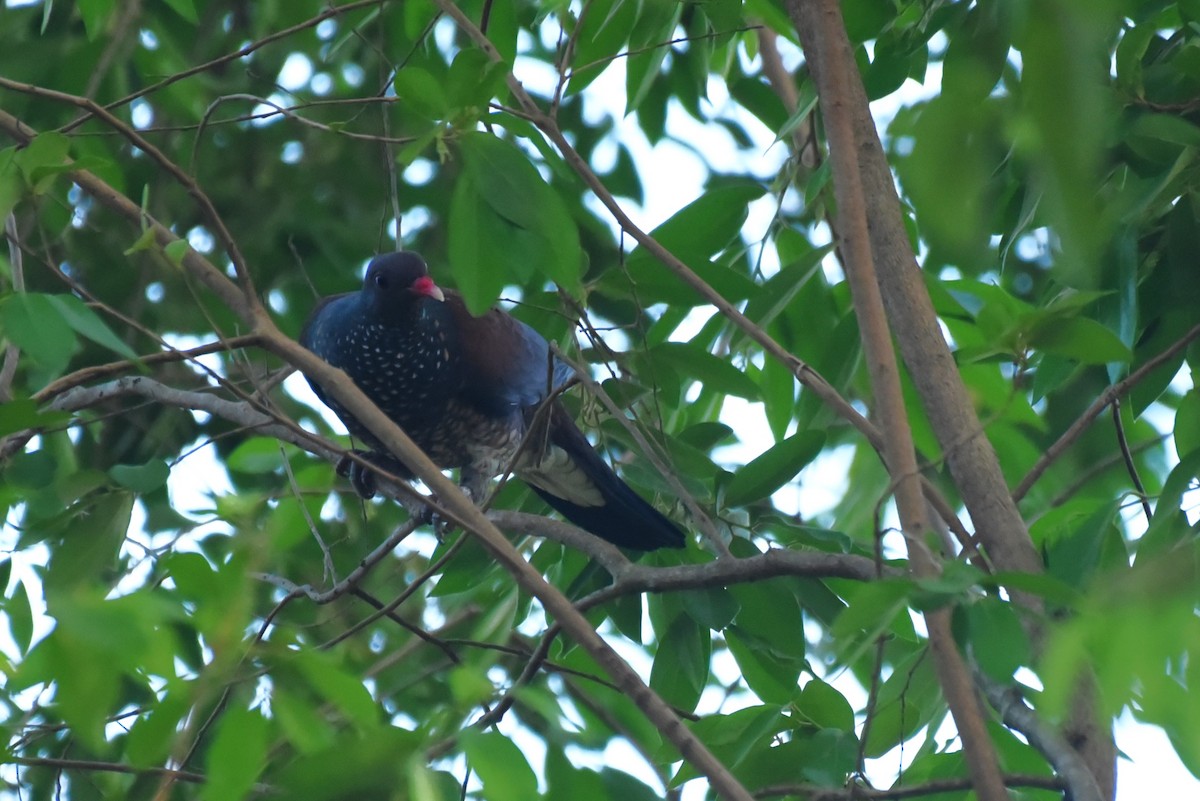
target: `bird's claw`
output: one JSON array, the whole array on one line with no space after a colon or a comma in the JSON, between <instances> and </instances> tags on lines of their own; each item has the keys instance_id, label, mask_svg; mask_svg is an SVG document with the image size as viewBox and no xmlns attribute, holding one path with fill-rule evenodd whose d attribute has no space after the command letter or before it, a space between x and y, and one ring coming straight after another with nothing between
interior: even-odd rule
<instances>
[{"instance_id":1,"label":"bird's claw","mask_svg":"<svg viewBox=\"0 0 1200 801\"><path fill-rule=\"evenodd\" d=\"M349 480L356 493L366 501L377 495L378 487L375 468L402 478L410 477L410 472L402 463L390 456L379 452L355 449L340 459L335 468L338 475ZM455 521L439 514L432 503L401 497L401 503L419 525L430 525L440 541L456 527ZM469 481L462 489L477 505L486 495L486 484L481 485ZM369 463L371 468L362 463Z\"/></svg>"},{"instance_id":2,"label":"bird's claw","mask_svg":"<svg viewBox=\"0 0 1200 801\"><path fill-rule=\"evenodd\" d=\"M349 479L357 494L365 500L369 500L377 494L377 481L374 469L363 464L360 459L381 470L402 477L408 474L408 470L399 462L393 458L375 451L356 450L351 452L357 459L348 454L340 459L336 466L336 471L338 475Z\"/></svg>"}]
</instances>

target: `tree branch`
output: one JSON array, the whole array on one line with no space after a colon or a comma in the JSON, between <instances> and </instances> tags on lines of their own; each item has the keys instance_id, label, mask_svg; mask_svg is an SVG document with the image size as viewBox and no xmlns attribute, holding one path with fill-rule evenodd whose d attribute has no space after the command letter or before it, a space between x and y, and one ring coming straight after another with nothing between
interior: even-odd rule
<instances>
[{"instance_id":1,"label":"tree branch","mask_svg":"<svg viewBox=\"0 0 1200 801\"><path fill-rule=\"evenodd\" d=\"M996 453L985 435L945 339L916 261L904 223L893 177L878 136L843 26L829 24L817 11L817 0L789 0L789 7L824 107L823 73L837 68L855 77L845 83L837 108L824 111L828 123L831 112L848 114L856 173L861 177L869 227L867 232L887 314L909 373L944 452L947 465L974 524L980 544L997 569L1037 574L1044 568L1013 498L1008 492ZM1079 692L1069 717L1070 740L1078 745L1108 797L1112 797L1115 751L1110 728L1096 718L1096 706L1087 692ZM1013 590L1012 598L1029 609L1040 610L1042 601L1035 595ZM1030 616L1031 638L1037 648L1042 637L1034 616ZM838 12L832 2L820 0L830 17ZM835 43L837 51L831 58L824 53Z\"/></svg>"},{"instance_id":2,"label":"tree branch","mask_svg":"<svg viewBox=\"0 0 1200 801\"><path fill-rule=\"evenodd\" d=\"M193 772L157 767L140 767L124 764L90 760L25 757L10 755L5 759L15 764L31 767L39 767L86 772L104 772L125 774L169 777L173 780L201 784L206 781L205 775ZM257 792L272 793L271 788L257 784L255 788Z\"/></svg>"},{"instance_id":3,"label":"tree branch","mask_svg":"<svg viewBox=\"0 0 1200 801\"><path fill-rule=\"evenodd\" d=\"M797 795L812 801L896 801L946 793L969 791L972 787L970 779L943 779L905 787L895 787L884 790L858 786L837 789L814 785L775 785L762 788L754 792L755 798L766 798ZM1050 776L1007 775L1001 778L1007 787L1018 788L1024 787L1060 791L1064 789L1061 779Z\"/></svg>"},{"instance_id":4,"label":"tree branch","mask_svg":"<svg viewBox=\"0 0 1200 801\"><path fill-rule=\"evenodd\" d=\"M829 137L835 197L839 213L840 244L861 335L884 440L885 462L893 479L896 502L914 575L933 579L942 572L929 547L930 526L918 478L918 466L896 360L872 253L864 184L860 172L851 110L863 92L838 5L834 0L790 0L788 10L801 34ZM984 801L1004 801L1007 797L997 759L967 667L953 639L949 607L924 612L936 673L963 743L963 750L976 793Z\"/></svg>"},{"instance_id":5,"label":"tree branch","mask_svg":"<svg viewBox=\"0 0 1200 801\"><path fill-rule=\"evenodd\" d=\"M500 528L514 533L529 534L559 541L585 553L613 576L613 584L604 590L608 597L627 594L713 587L756 581L778 576L821 578L844 578L859 581L872 581L878 578L875 562L866 556L772 548L756 556L740 558L719 558L705 563L662 567L650 566L630 561L614 546L567 523L522 512L494 510L487 514ZM900 571L889 568L884 571L884 576L898 576Z\"/></svg>"},{"instance_id":6,"label":"tree branch","mask_svg":"<svg viewBox=\"0 0 1200 801\"><path fill-rule=\"evenodd\" d=\"M252 347L258 344L258 337L254 335L243 335L213 342L183 350L172 349L140 356L135 360L122 360L99 365L88 366L57 379L44 387L31 397L39 403L47 403L66 391L100 379L137 369L144 366L190 360L205 355Z\"/></svg>"},{"instance_id":7,"label":"tree branch","mask_svg":"<svg viewBox=\"0 0 1200 801\"><path fill-rule=\"evenodd\" d=\"M1102 792L1096 777L1085 760L1085 756L1071 746L1057 730L1041 721L1016 689L1002 686L976 670L976 680L990 703L997 711L1005 724L1024 735L1039 752L1045 755L1062 778L1068 790L1071 801L1101 801L1106 797Z\"/></svg>"}]
</instances>

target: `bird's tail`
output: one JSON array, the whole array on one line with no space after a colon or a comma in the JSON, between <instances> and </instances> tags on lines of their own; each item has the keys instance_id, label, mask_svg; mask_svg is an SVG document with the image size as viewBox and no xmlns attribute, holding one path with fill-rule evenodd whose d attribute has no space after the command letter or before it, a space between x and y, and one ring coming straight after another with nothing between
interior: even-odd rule
<instances>
[{"instance_id":1,"label":"bird's tail","mask_svg":"<svg viewBox=\"0 0 1200 801\"><path fill-rule=\"evenodd\" d=\"M549 442L536 464L524 464L517 472L549 505L574 524L620 547L646 551L666 547L684 547L686 537L679 528L630 488L599 455L563 409L557 406L551 413Z\"/></svg>"}]
</instances>

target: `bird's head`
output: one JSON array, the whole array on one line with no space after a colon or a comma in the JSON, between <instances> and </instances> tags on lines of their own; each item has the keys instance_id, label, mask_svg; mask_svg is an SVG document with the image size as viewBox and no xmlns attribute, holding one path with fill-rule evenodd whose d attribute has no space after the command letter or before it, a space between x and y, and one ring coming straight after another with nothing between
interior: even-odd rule
<instances>
[{"instance_id":1,"label":"bird's head","mask_svg":"<svg viewBox=\"0 0 1200 801\"><path fill-rule=\"evenodd\" d=\"M401 251L378 256L368 266L364 282L363 292L385 308L395 308L407 306L422 298L429 298L442 303L445 299L444 294L429 275L427 266L422 258L416 253Z\"/></svg>"}]
</instances>

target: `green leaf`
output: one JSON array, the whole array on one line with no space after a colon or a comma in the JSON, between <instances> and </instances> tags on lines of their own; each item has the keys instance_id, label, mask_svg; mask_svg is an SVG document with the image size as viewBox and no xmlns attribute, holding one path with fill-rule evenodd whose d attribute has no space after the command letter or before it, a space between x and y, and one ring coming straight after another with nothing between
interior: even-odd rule
<instances>
[{"instance_id":1,"label":"green leaf","mask_svg":"<svg viewBox=\"0 0 1200 801\"><path fill-rule=\"evenodd\" d=\"M822 431L800 431L773 446L738 470L726 489L725 502L728 506L740 506L765 498L793 479L821 450L825 442L825 435Z\"/></svg>"},{"instance_id":2,"label":"green leaf","mask_svg":"<svg viewBox=\"0 0 1200 801\"><path fill-rule=\"evenodd\" d=\"M174 738L191 705L190 694L176 688L151 707L148 713L137 720L129 732L128 753L131 763L140 766L150 766L160 764L169 757L174 746Z\"/></svg>"},{"instance_id":3,"label":"green leaf","mask_svg":"<svg viewBox=\"0 0 1200 801\"><path fill-rule=\"evenodd\" d=\"M1001 682L1011 682L1014 673L1020 667L1031 663L1031 648L1020 621L1011 604L989 597L970 605L966 610L970 631L970 652L982 669L995 680Z\"/></svg>"},{"instance_id":4,"label":"green leaf","mask_svg":"<svg viewBox=\"0 0 1200 801\"><path fill-rule=\"evenodd\" d=\"M1084 317L1055 318L1037 326L1030 334L1030 343L1033 347L1086 364L1103 364L1111 362L1129 362L1133 354L1114 332L1094 320Z\"/></svg>"},{"instance_id":5,"label":"green leaf","mask_svg":"<svg viewBox=\"0 0 1200 801\"><path fill-rule=\"evenodd\" d=\"M340 738L335 746L305 755L293 761L271 777L271 785L278 786L280 797L313 801L346 801L350 799L388 799L396 796L397 788L404 787L404 774L410 763L409 758L420 742L415 733L393 727L385 727L373 732L370 737Z\"/></svg>"},{"instance_id":6,"label":"green leaf","mask_svg":"<svg viewBox=\"0 0 1200 801\"><path fill-rule=\"evenodd\" d=\"M164 485L169 477L170 469L166 463L161 460L153 460L141 465L117 465L109 469L108 474L116 483L139 494L149 493Z\"/></svg>"},{"instance_id":7,"label":"green leaf","mask_svg":"<svg viewBox=\"0 0 1200 801\"><path fill-rule=\"evenodd\" d=\"M1172 469L1164 483L1147 530L1138 543L1137 556L1138 564L1146 558L1178 546L1184 540L1193 536L1192 527L1181 508L1184 494L1191 489L1200 473L1200 450L1194 450L1189 453L1181 454L1180 462Z\"/></svg>"},{"instance_id":8,"label":"green leaf","mask_svg":"<svg viewBox=\"0 0 1200 801\"><path fill-rule=\"evenodd\" d=\"M778 578L734 585L729 590L740 606L736 622L739 628L754 635L764 642L769 642L774 650L801 664L806 652L801 611L795 594L796 584L791 580Z\"/></svg>"},{"instance_id":9,"label":"green leaf","mask_svg":"<svg viewBox=\"0 0 1200 801\"><path fill-rule=\"evenodd\" d=\"M770 641L764 640L735 626L727 628L724 634L727 645L737 664L748 687L764 702L783 705L791 703L799 690L798 682L803 660L797 661L780 654Z\"/></svg>"},{"instance_id":10,"label":"green leaf","mask_svg":"<svg viewBox=\"0 0 1200 801\"><path fill-rule=\"evenodd\" d=\"M178 239L169 243L163 248L163 252L171 263L176 267L180 267L184 259L191 248L188 242L182 239Z\"/></svg>"},{"instance_id":11,"label":"green leaf","mask_svg":"<svg viewBox=\"0 0 1200 801\"><path fill-rule=\"evenodd\" d=\"M475 107L478 112L485 111L489 101L503 85L509 69L505 64L492 61L482 50L472 48L460 51L451 65L443 93L448 99L449 105L454 108Z\"/></svg>"},{"instance_id":12,"label":"green leaf","mask_svg":"<svg viewBox=\"0 0 1200 801\"><path fill-rule=\"evenodd\" d=\"M694 709L709 677L709 661L711 654L711 638L707 629L702 629L689 615L677 615L659 641L650 677L650 686L669 703L686 710Z\"/></svg>"},{"instance_id":13,"label":"green leaf","mask_svg":"<svg viewBox=\"0 0 1200 801\"><path fill-rule=\"evenodd\" d=\"M572 52L573 58L567 94L573 94L583 90L609 66L628 38L635 22L639 4L633 0L597 0L589 6L588 12L580 19L576 34L576 46Z\"/></svg>"},{"instance_id":14,"label":"green leaf","mask_svg":"<svg viewBox=\"0 0 1200 801\"><path fill-rule=\"evenodd\" d=\"M462 664L451 669L449 675L449 684L453 698L461 708L468 709L487 702L495 693L495 688L492 682L488 679L484 668L476 665Z\"/></svg>"},{"instance_id":15,"label":"green leaf","mask_svg":"<svg viewBox=\"0 0 1200 801\"><path fill-rule=\"evenodd\" d=\"M678 22L681 7L671 2L638 3L639 15L637 21L630 34L630 47L657 45L651 47L638 58L627 61L626 76L626 115L638 110L662 76L661 67L670 49L658 44L669 39Z\"/></svg>"},{"instance_id":16,"label":"green leaf","mask_svg":"<svg viewBox=\"0 0 1200 801\"><path fill-rule=\"evenodd\" d=\"M652 348L651 355L665 364L678 368L682 377L699 380L707 389L752 400L758 400L762 393L754 380L728 360L715 356L694 343L667 342Z\"/></svg>"},{"instance_id":17,"label":"green leaf","mask_svg":"<svg viewBox=\"0 0 1200 801\"><path fill-rule=\"evenodd\" d=\"M238 801L247 797L265 767L267 751L268 721L257 711L234 705L226 709L219 721L205 760L205 782L200 793L201 801Z\"/></svg>"},{"instance_id":18,"label":"green leaf","mask_svg":"<svg viewBox=\"0 0 1200 801\"><path fill-rule=\"evenodd\" d=\"M483 200L478 189L471 180L464 177L457 182L451 200L448 229L449 239L448 253L456 284L469 310L476 315L482 315L495 303L505 283L506 275L492 260L495 249L489 246L490 242L505 241L509 238L503 232L504 222L494 214Z\"/></svg>"},{"instance_id":19,"label":"green leaf","mask_svg":"<svg viewBox=\"0 0 1200 801\"><path fill-rule=\"evenodd\" d=\"M474 262L456 260L452 251L451 260L455 273L474 271L497 271L501 273L500 282L504 282L507 272L518 274L530 268L541 273L574 296L580 294L582 258L577 227L559 194L546 182L527 156L513 144L490 134L473 132L461 136L459 140L469 185L480 196L475 201L480 219L486 223L485 205L496 219L505 221L510 227L508 237L488 240L474 247L487 249L487 256ZM478 233L494 232L498 227L486 224L476 226Z\"/></svg>"},{"instance_id":20,"label":"green leaf","mask_svg":"<svg viewBox=\"0 0 1200 801\"><path fill-rule=\"evenodd\" d=\"M944 707L938 682L934 673L932 657L922 650L914 653L896 665L892 673L881 686L872 723L863 752L870 758L881 757L932 720Z\"/></svg>"},{"instance_id":21,"label":"green leaf","mask_svg":"<svg viewBox=\"0 0 1200 801\"><path fill-rule=\"evenodd\" d=\"M70 585L46 594L47 612L57 622L54 630L36 646L11 684L17 688L29 680L56 682L55 706L71 727L71 733L92 748L104 748L106 720L117 711L118 688L141 672L168 675L172 669L173 638L163 632L162 607L148 593L136 593L109 600L103 597L106 589L92 590L84 586Z\"/></svg>"},{"instance_id":22,"label":"green leaf","mask_svg":"<svg viewBox=\"0 0 1200 801\"><path fill-rule=\"evenodd\" d=\"M405 108L429 120L444 119L448 110L445 87L429 72L419 67L407 66L397 73L393 83L396 95L403 104Z\"/></svg>"},{"instance_id":23,"label":"green leaf","mask_svg":"<svg viewBox=\"0 0 1200 801\"><path fill-rule=\"evenodd\" d=\"M740 607L727 588L720 587L707 588L681 591L679 595L686 613L699 623L713 630L720 630L729 624L737 614Z\"/></svg>"},{"instance_id":24,"label":"green leaf","mask_svg":"<svg viewBox=\"0 0 1200 801\"><path fill-rule=\"evenodd\" d=\"M527 801L538 797L536 776L520 749L508 738L497 732L482 732L472 727L459 732L459 742L466 756L470 769L478 775L483 784L483 796L490 801Z\"/></svg>"},{"instance_id":25,"label":"green leaf","mask_svg":"<svg viewBox=\"0 0 1200 801\"><path fill-rule=\"evenodd\" d=\"M95 494L82 512L86 515L87 527L76 526L69 529L60 546L53 551L45 580L46 592L69 591L93 582L102 582L118 565L118 555L129 530L135 497L131 493L123 491L110 491Z\"/></svg>"},{"instance_id":26,"label":"green leaf","mask_svg":"<svg viewBox=\"0 0 1200 801\"><path fill-rule=\"evenodd\" d=\"M788 720L783 716L779 705L765 704L741 709L729 714L711 714L689 724L689 728L727 765L736 768L746 759L762 749L764 743L768 742L780 732L788 728ZM694 767L686 762L672 779L671 785L675 786L696 775Z\"/></svg>"},{"instance_id":27,"label":"green leaf","mask_svg":"<svg viewBox=\"0 0 1200 801\"><path fill-rule=\"evenodd\" d=\"M49 295L50 302L55 305L62 317L76 332L98 344L111 350L127 359L138 359L137 354L109 328L107 324L89 307L79 298L73 295Z\"/></svg>"},{"instance_id":28,"label":"green leaf","mask_svg":"<svg viewBox=\"0 0 1200 801\"><path fill-rule=\"evenodd\" d=\"M114 7L114 0L78 0L77 5L83 20L88 39L95 40L105 33L105 24Z\"/></svg>"},{"instance_id":29,"label":"green leaf","mask_svg":"<svg viewBox=\"0 0 1200 801\"><path fill-rule=\"evenodd\" d=\"M444 770L434 772L421 757L408 760L408 764L402 767L402 773L407 780L410 801L461 801L461 781L454 775ZM386 788L390 791L394 788Z\"/></svg>"},{"instance_id":30,"label":"green leaf","mask_svg":"<svg viewBox=\"0 0 1200 801\"><path fill-rule=\"evenodd\" d=\"M38 293L19 293L4 299L0 304L0 323L6 336L51 376L56 377L65 370L77 346L75 333L57 305L50 300L51 296Z\"/></svg>"},{"instance_id":31,"label":"green leaf","mask_svg":"<svg viewBox=\"0 0 1200 801\"><path fill-rule=\"evenodd\" d=\"M21 654L27 653L32 643L33 633L33 624L32 611L27 591L24 582L18 581L15 586L12 593L5 601L3 609L8 625L9 631Z\"/></svg>"},{"instance_id":32,"label":"green leaf","mask_svg":"<svg viewBox=\"0 0 1200 801\"><path fill-rule=\"evenodd\" d=\"M28 398L14 400L0 405L0 437L19 431L31 429L61 425L72 417L68 412L48 411L44 412L39 410L37 402Z\"/></svg>"},{"instance_id":33,"label":"green leaf","mask_svg":"<svg viewBox=\"0 0 1200 801\"><path fill-rule=\"evenodd\" d=\"M146 227L130 247L123 251L123 255L128 256L140 252L156 248L156 233L154 229L150 227Z\"/></svg>"},{"instance_id":34,"label":"green leaf","mask_svg":"<svg viewBox=\"0 0 1200 801\"><path fill-rule=\"evenodd\" d=\"M195 24L199 22L198 16L194 4L194 0L164 0L171 8L188 22Z\"/></svg>"},{"instance_id":35,"label":"green leaf","mask_svg":"<svg viewBox=\"0 0 1200 801\"><path fill-rule=\"evenodd\" d=\"M296 663L311 686L326 699L335 705L351 720L362 727L373 729L379 718L379 712L369 692L360 679L348 673L329 656L311 651L298 655Z\"/></svg>"},{"instance_id":36,"label":"green leaf","mask_svg":"<svg viewBox=\"0 0 1200 801\"><path fill-rule=\"evenodd\" d=\"M280 442L274 438L264 437L252 437L240 443L228 457L226 467L231 470L247 474L272 474L281 467L282 457Z\"/></svg>"},{"instance_id":37,"label":"green leaf","mask_svg":"<svg viewBox=\"0 0 1200 801\"><path fill-rule=\"evenodd\" d=\"M806 720L823 729L830 728L838 729L853 734L855 730L855 716L854 709L843 695L831 685L815 677L808 680L795 703L795 708Z\"/></svg>"},{"instance_id":38,"label":"green leaf","mask_svg":"<svg viewBox=\"0 0 1200 801\"><path fill-rule=\"evenodd\" d=\"M1195 451L1200 451L1200 389L1194 386L1180 401L1176 412L1174 430L1174 438L1177 454L1185 455Z\"/></svg>"},{"instance_id":39,"label":"green leaf","mask_svg":"<svg viewBox=\"0 0 1200 801\"><path fill-rule=\"evenodd\" d=\"M55 132L46 132L38 135L24 148L16 152L15 160L22 170L29 185L36 194L42 194L48 189L54 177L72 168L68 160L70 141L65 135Z\"/></svg>"},{"instance_id":40,"label":"green leaf","mask_svg":"<svg viewBox=\"0 0 1200 801\"><path fill-rule=\"evenodd\" d=\"M708 191L653 230L651 234L661 245L702 276L728 299L738 300L757 292L758 287L745 276L727 275L732 271L711 266L710 259L735 241L747 217L749 204L764 194L762 187L752 184L738 184ZM698 303L702 300L643 247L637 247L626 260L626 269L636 288L639 296L646 302Z\"/></svg>"},{"instance_id":41,"label":"green leaf","mask_svg":"<svg viewBox=\"0 0 1200 801\"><path fill-rule=\"evenodd\" d=\"M898 579L887 579L873 582L863 587L859 587L847 598L848 606L835 620L830 633L838 648L838 663L845 665L852 664L885 632L897 628L900 621L908 619L906 612L914 585L910 581Z\"/></svg>"},{"instance_id":42,"label":"green leaf","mask_svg":"<svg viewBox=\"0 0 1200 801\"><path fill-rule=\"evenodd\" d=\"M562 749L551 748L547 750L545 771L547 787L546 798L601 799L609 797L605 791L602 777L594 771L574 767L569 759L563 754ZM624 799L628 796L618 796Z\"/></svg>"},{"instance_id":43,"label":"green leaf","mask_svg":"<svg viewBox=\"0 0 1200 801\"><path fill-rule=\"evenodd\" d=\"M313 754L334 745L336 733L311 699L299 696L277 686L273 689L271 697L271 712L287 739L303 754Z\"/></svg>"},{"instance_id":44,"label":"green leaf","mask_svg":"<svg viewBox=\"0 0 1200 801\"><path fill-rule=\"evenodd\" d=\"M17 165L16 155L17 151L14 146L0 150L0 218L6 218L13 210L24 193L24 183Z\"/></svg>"},{"instance_id":45,"label":"green leaf","mask_svg":"<svg viewBox=\"0 0 1200 801\"><path fill-rule=\"evenodd\" d=\"M811 82L807 81L801 86L801 99L796 109L778 131L772 143L772 147L791 135L799 125L807 119L817 104L817 96Z\"/></svg>"}]
</instances>

